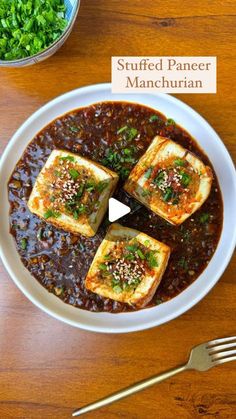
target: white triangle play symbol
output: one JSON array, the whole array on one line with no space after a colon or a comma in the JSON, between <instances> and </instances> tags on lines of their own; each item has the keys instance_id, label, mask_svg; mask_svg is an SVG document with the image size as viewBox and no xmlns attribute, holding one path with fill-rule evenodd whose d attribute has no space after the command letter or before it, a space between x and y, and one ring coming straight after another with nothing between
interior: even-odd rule
<instances>
[{"instance_id":1,"label":"white triangle play symbol","mask_svg":"<svg viewBox=\"0 0 236 419\"><path fill-rule=\"evenodd\" d=\"M122 203L114 198L110 198L109 200L108 217L110 222L113 222L117 220L127 214L131 211L130 207Z\"/></svg>"}]
</instances>

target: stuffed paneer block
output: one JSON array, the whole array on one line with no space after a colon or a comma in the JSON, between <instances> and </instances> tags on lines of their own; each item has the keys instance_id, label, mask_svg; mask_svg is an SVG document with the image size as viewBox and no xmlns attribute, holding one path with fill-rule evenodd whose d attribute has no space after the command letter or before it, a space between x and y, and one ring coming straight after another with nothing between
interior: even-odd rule
<instances>
[{"instance_id":1,"label":"stuffed paneer block","mask_svg":"<svg viewBox=\"0 0 236 419\"><path fill-rule=\"evenodd\" d=\"M32 212L58 227L75 234L81 234L90 237L95 235L100 224L107 209L109 197L112 195L118 181L118 175L110 170L102 166L79 155L60 150L53 150L43 168L37 178L28 202L28 206L31 212Z\"/></svg>"},{"instance_id":2,"label":"stuffed paneer block","mask_svg":"<svg viewBox=\"0 0 236 419\"><path fill-rule=\"evenodd\" d=\"M152 298L160 282L167 265L170 253L170 247L145 234L136 230L114 223L110 227L95 256L86 278L85 284L87 289L104 297L128 304L138 308L144 307Z\"/></svg>"},{"instance_id":3,"label":"stuffed paneer block","mask_svg":"<svg viewBox=\"0 0 236 419\"><path fill-rule=\"evenodd\" d=\"M207 166L192 153L170 139L156 136L147 150L133 169L130 174L128 179L125 184L124 188L127 192L154 212L172 224L179 225L197 210L198 210L208 197L211 189L213 175L211 169Z\"/></svg>"}]
</instances>

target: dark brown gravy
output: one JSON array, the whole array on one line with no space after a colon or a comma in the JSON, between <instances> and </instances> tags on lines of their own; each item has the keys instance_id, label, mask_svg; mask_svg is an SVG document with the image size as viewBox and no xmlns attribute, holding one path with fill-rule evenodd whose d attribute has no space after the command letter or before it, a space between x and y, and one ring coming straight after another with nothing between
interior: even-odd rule
<instances>
[{"instance_id":1,"label":"dark brown gravy","mask_svg":"<svg viewBox=\"0 0 236 419\"><path fill-rule=\"evenodd\" d=\"M173 139L201 158L203 162L212 167L208 159L192 138L185 130L169 121L160 113L144 106L122 102L104 102L73 111L58 118L43 129L30 143L15 168L9 181L10 223L10 232L15 238L17 249L24 265L37 280L46 288L57 295L65 302L80 308L92 311L120 312L133 310L127 305L100 297L86 290L84 286L84 279L97 249L105 234L109 223L106 216L95 237L89 238L74 235L58 229L29 212L27 202L36 178L52 150L56 148L73 151L105 165L119 172L124 179L148 146L153 138L157 134ZM215 251L220 237L223 220L223 207L221 194L216 176L213 169L214 178L210 196L200 210L178 227L173 226L142 206L124 192L122 188L123 180L121 180L114 196L131 207L132 213L118 221L124 225L142 231L170 246L172 251L169 263L160 285L150 305L155 305L172 298L192 283L206 267ZM135 128L138 132L137 138L118 139L118 131L125 126ZM130 158L119 159L126 147L132 150ZM116 159L111 157L116 152ZM113 149L109 155L108 148Z\"/></svg>"}]
</instances>

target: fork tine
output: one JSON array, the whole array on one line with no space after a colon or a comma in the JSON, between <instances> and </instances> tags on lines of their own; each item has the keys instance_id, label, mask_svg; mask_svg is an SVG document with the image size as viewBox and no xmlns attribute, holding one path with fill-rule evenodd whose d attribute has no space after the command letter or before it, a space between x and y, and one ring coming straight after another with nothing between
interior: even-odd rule
<instances>
[{"instance_id":1,"label":"fork tine","mask_svg":"<svg viewBox=\"0 0 236 419\"><path fill-rule=\"evenodd\" d=\"M226 357L228 357L230 355L236 355L236 349L234 350L224 351L217 353L212 354L210 355L212 360L215 360L220 359Z\"/></svg>"},{"instance_id":2,"label":"fork tine","mask_svg":"<svg viewBox=\"0 0 236 419\"><path fill-rule=\"evenodd\" d=\"M214 340L209 341L206 345L207 345L207 347L213 346L219 344L224 344L224 343L236 340L236 336L232 336L230 337L222 338Z\"/></svg>"},{"instance_id":3,"label":"fork tine","mask_svg":"<svg viewBox=\"0 0 236 419\"><path fill-rule=\"evenodd\" d=\"M207 350L208 348L210 354L214 354L215 352L222 351L222 350L231 348L236 347L236 342L232 342L234 343L223 344L211 347L207 347Z\"/></svg>"},{"instance_id":4,"label":"fork tine","mask_svg":"<svg viewBox=\"0 0 236 419\"><path fill-rule=\"evenodd\" d=\"M232 357L222 358L224 359L219 359L213 362L213 366L219 365L223 363L232 361L236 361L236 356L230 356Z\"/></svg>"}]
</instances>

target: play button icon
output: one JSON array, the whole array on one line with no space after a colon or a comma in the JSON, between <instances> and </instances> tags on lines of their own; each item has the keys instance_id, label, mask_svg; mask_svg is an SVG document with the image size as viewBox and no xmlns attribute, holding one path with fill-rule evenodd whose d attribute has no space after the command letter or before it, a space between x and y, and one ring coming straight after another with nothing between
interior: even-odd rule
<instances>
[{"instance_id":1,"label":"play button icon","mask_svg":"<svg viewBox=\"0 0 236 419\"><path fill-rule=\"evenodd\" d=\"M114 198L110 198L109 200L108 217L110 222L113 222L124 216L130 212L131 211L130 207L122 203Z\"/></svg>"}]
</instances>

